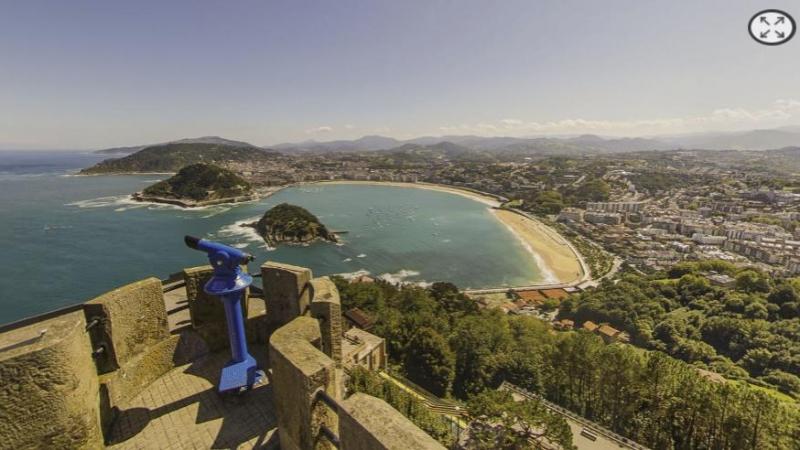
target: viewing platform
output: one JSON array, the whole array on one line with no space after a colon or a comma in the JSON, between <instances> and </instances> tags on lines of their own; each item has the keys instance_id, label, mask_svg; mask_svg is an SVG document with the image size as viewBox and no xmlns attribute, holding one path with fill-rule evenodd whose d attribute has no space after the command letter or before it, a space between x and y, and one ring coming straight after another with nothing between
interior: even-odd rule
<instances>
[{"instance_id":1,"label":"viewing platform","mask_svg":"<svg viewBox=\"0 0 800 450\"><path fill-rule=\"evenodd\" d=\"M220 370L230 359L225 316L220 299L207 295L202 288L211 275L211 266L188 268L164 281L150 278L125 285L87 302L0 327L0 401L5 419L0 423L0 440L10 448L133 449L257 448L299 450L322 448L351 450L382 449L444 449L441 445L382 400L365 394L346 395L342 350L342 318L338 290L328 278L313 278L310 269L268 262L253 276L262 278L265 290L251 285L243 300L246 334L251 354L268 378L241 393L218 393Z\"/></svg>"}]
</instances>

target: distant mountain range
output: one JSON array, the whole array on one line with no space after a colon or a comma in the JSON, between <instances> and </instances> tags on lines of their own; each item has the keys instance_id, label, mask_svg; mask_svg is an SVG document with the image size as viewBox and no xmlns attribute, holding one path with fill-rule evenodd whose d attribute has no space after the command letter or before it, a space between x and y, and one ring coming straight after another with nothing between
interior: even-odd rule
<instances>
[{"instance_id":1,"label":"distant mountain range","mask_svg":"<svg viewBox=\"0 0 800 450\"><path fill-rule=\"evenodd\" d=\"M506 156L533 155L575 155L665 150L762 150L800 147L800 127L724 133L707 133L649 138L627 138L605 137L590 134L570 137L489 137L456 135L437 137L429 136L406 140L400 140L389 137L372 135L353 140L340 140L324 142L309 141L260 147L246 142L211 136L179 140L160 144L112 148L95 152L114 157L84 171L85 173L134 172L174 172L187 164L195 162L240 161L265 158L271 153L277 152L290 155L307 154L379 152L390 159L401 158L407 162L436 158L458 159L480 161Z\"/></svg>"},{"instance_id":2,"label":"distant mountain range","mask_svg":"<svg viewBox=\"0 0 800 450\"><path fill-rule=\"evenodd\" d=\"M572 137L533 137L529 138L509 137L486 137L466 135L453 135L437 137L423 137L406 140L402 140L381 136L367 136L354 140L340 140L324 142L310 141L295 143L284 143L265 147L285 153L312 153L355 152L393 149L409 144L427 146L443 142L450 142L473 150L505 153L558 154L603 153L680 149L737 150L766 150L800 145L800 127L787 127L775 129L744 131L746 132L707 133L647 138L638 137L630 138L603 137L589 134Z\"/></svg>"},{"instance_id":3,"label":"distant mountain range","mask_svg":"<svg viewBox=\"0 0 800 450\"><path fill-rule=\"evenodd\" d=\"M703 133L662 138L664 142L683 148L718 150L764 150L795 146L800 146L800 127L785 127L774 129L753 130L741 132L719 133Z\"/></svg>"}]
</instances>

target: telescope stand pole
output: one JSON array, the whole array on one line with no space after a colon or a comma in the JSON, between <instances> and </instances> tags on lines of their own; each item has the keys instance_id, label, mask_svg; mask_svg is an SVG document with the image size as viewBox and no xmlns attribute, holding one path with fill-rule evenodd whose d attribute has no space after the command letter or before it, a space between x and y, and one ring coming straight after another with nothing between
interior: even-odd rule
<instances>
[{"instance_id":1,"label":"telescope stand pole","mask_svg":"<svg viewBox=\"0 0 800 450\"><path fill-rule=\"evenodd\" d=\"M232 358L232 361L238 363L245 361L250 356L248 352L245 332L241 299L243 290L222 296L223 303L225 311Z\"/></svg>"}]
</instances>

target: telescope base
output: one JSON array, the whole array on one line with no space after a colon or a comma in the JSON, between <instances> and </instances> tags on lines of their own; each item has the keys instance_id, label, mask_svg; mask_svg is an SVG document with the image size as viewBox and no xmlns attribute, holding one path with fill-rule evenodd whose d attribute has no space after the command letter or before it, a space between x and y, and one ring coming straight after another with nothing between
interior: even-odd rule
<instances>
[{"instance_id":1,"label":"telescope base","mask_svg":"<svg viewBox=\"0 0 800 450\"><path fill-rule=\"evenodd\" d=\"M248 355L245 360L240 362L230 361L222 368L218 391L221 393L236 391L240 391L244 389L249 389L263 380L265 376L264 372L258 369L256 361L252 356Z\"/></svg>"}]
</instances>

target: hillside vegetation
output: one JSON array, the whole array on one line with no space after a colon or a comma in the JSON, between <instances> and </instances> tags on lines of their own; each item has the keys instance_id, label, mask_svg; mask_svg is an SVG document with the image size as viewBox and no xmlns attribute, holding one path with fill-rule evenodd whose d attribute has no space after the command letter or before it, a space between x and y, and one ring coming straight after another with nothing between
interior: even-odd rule
<instances>
[{"instance_id":1,"label":"hillside vegetation","mask_svg":"<svg viewBox=\"0 0 800 450\"><path fill-rule=\"evenodd\" d=\"M385 338L390 358L413 381L439 396L453 396L463 400L480 400L487 391L496 389L503 380L514 383L654 449L688 449L692 448L743 449L793 448L800 437L800 420L796 403L782 402L769 392L741 383L715 383L706 379L695 367L658 351L645 351L629 345L606 345L599 336L583 332L554 333L548 324L531 317L506 315L496 310L480 310L451 283L435 283L428 289L410 286L398 287L379 280L374 283L352 283L334 276L342 301L343 311L356 306L377 319L373 331ZM473 417L480 418L487 408L469 408ZM489 435L485 448L500 448Z\"/></svg>"},{"instance_id":2,"label":"hillside vegetation","mask_svg":"<svg viewBox=\"0 0 800 450\"><path fill-rule=\"evenodd\" d=\"M774 279L754 269L738 269L727 262L710 260L678 264L668 271L647 276L626 273L617 283L605 282L596 289L571 297L561 304L560 317L573 319L578 325L588 320L599 323L606 322L617 328L629 332L634 344L645 348L659 350L690 363L719 373L728 378L744 380L760 385L773 387L800 400L800 278ZM714 286L708 277L712 272L724 274L736 280L733 287Z\"/></svg>"},{"instance_id":3,"label":"hillside vegetation","mask_svg":"<svg viewBox=\"0 0 800 450\"><path fill-rule=\"evenodd\" d=\"M82 174L130 173L145 172L176 172L185 166L200 162L208 164L220 164L228 162L244 162L269 159L270 154L258 148L244 144L210 143L194 142L189 143L176 142L149 146L137 152L121 158L105 160L89 168L82 170Z\"/></svg>"},{"instance_id":4,"label":"hillside vegetation","mask_svg":"<svg viewBox=\"0 0 800 450\"><path fill-rule=\"evenodd\" d=\"M258 232L268 244L273 245L283 242L305 243L318 239L337 241L335 235L329 232L316 216L299 206L283 203L269 209L257 223L248 225L255 227Z\"/></svg>"},{"instance_id":5,"label":"hillside vegetation","mask_svg":"<svg viewBox=\"0 0 800 450\"><path fill-rule=\"evenodd\" d=\"M251 184L231 171L209 164L199 163L184 167L174 176L166 180L159 182L144 189L143 194L147 196L183 200L200 201L217 200L244 196L252 194L253 190Z\"/></svg>"}]
</instances>

